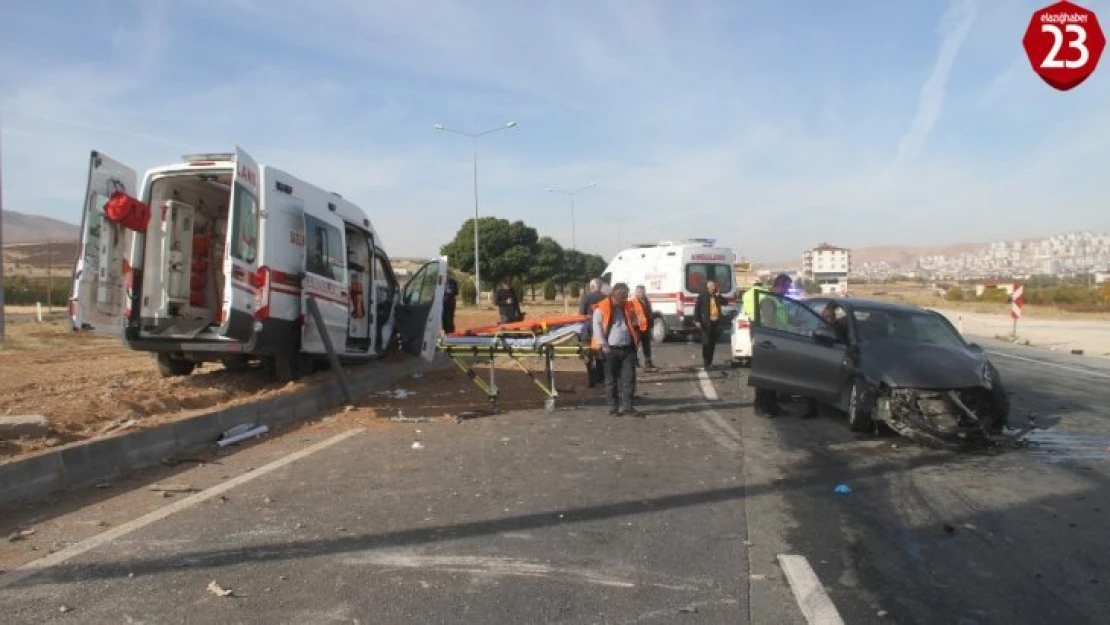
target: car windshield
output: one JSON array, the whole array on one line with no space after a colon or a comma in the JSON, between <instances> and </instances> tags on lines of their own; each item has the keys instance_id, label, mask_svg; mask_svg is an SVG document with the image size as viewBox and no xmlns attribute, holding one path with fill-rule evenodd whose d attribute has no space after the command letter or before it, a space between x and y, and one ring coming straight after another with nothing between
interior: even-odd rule
<instances>
[{"instance_id":1,"label":"car windshield","mask_svg":"<svg viewBox=\"0 0 1110 625\"><path fill-rule=\"evenodd\" d=\"M874 340L891 339L910 342L930 344L948 347L965 347L962 338L949 327L943 320L928 312L881 309L855 308L852 313L857 326L859 335L862 340Z\"/></svg>"}]
</instances>

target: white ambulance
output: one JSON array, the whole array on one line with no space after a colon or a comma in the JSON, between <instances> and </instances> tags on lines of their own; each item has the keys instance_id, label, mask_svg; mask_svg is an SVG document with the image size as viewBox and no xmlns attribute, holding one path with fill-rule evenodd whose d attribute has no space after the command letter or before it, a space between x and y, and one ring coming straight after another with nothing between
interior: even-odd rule
<instances>
[{"instance_id":1,"label":"white ambulance","mask_svg":"<svg viewBox=\"0 0 1110 625\"><path fill-rule=\"evenodd\" d=\"M342 362L379 358L397 347L431 361L440 329L447 265L445 256L424 264L401 289L379 237L364 211L335 193L328 192L273 167L258 164L241 148L234 153L185 156L182 162L149 169L139 185L136 171L96 151L91 152L79 257L74 268L71 314L73 327L123 339L132 349L154 353L162 376L188 376L201 361L220 361L230 368L261 359L279 380L296 379L328 354L307 306L308 297L316 300L329 340ZM120 206L132 208L132 213L121 217Z\"/></svg>"},{"instance_id":2,"label":"white ambulance","mask_svg":"<svg viewBox=\"0 0 1110 625\"><path fill-rule=\"evenodd\" d=\"M731 249L716 246L713 239L690 239L678 242L664 241L657 244L637 245L619 252L608 265L602 277L610 285L623 282L633 289L640 285L644 286L652 303L654 314L651 331L653 340L661 342L674 335L686 334L696 331L693 316L695 301L709 279L716 282L720 292L730 304L723 312L727 316L735 310L736 290L734 275L735 254Z\"/></svg>"}]
</instances>

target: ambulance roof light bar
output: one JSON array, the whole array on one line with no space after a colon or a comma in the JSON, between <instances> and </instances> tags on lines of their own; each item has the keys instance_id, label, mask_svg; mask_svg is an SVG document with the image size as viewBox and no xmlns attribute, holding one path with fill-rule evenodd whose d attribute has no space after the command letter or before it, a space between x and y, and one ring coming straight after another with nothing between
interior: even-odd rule
<instances>
[{"instance_id":1,"label":"ambulance roof light bar","mask_svg":"<svg viewBox=\"0 0 1110 625\"><path fill-rule=\"evenodd\" d=\"M235 154L229 153L204 153L202 154L197 154L185 155L182 157L184 162L190 163L203 162L234 161L235 157Z\"/></svg>"}]
</instances>

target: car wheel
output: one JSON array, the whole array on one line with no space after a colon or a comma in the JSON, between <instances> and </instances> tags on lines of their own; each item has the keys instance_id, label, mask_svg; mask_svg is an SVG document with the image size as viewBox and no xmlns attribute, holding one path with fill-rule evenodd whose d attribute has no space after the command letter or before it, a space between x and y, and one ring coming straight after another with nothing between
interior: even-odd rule
<instances>
[{"instance_id":1,"label":"car wheel","mask_svg":"<svg viewBox=\"0 0 1110 625\"><path fill-rule=\"evenodd\" d=\"M847 413L850 430L857 432L867 432L873 429L873 421L872 417L874 405L874 401L865 384L860 379L854 379L849 390L848 406Z\"/></svg>"},{"instance_id":2,"label":"car wheel","mask_svg":"<svg viewBox=\"0 0 1110 625\"><path fill-rule=\"evenodd\" d=\"M651 330L653 342L660 343L665 342L668 337L668 329L665 320L661 317L655 317L652 324Z\"/></svg>"},{"instance_id":3,"label":"car wheel","mask_svg":"<svg viewBox=\"0 0 1110 625\"><path fill-rule=\"evenodd\" d=\"M195 369L198 363L179 357L175 357L168 353L159 353L156 357L159 372L162 377L181 377L190 375Z\"/></svg>"}]
</instances>

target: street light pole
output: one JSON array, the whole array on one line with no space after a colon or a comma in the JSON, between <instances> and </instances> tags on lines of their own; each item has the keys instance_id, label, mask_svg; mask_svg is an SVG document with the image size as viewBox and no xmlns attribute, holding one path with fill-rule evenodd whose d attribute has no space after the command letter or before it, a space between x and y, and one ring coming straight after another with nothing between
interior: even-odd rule
<instances>
[{"instance_id":1,"label":"street light pole","mask_svg":"<svg viewBox=\"0 0 1110 625\"><path fill-rule=\"evenodd\" d=\"M555 188L547 188L546 191L570 196L572 238L571 249L577 250L576 241L575 203L575 196L580 193L596 186L596 183L591 183L578 189L570 190Z\"/></svg>"},{"instance_id":2,"label":"street light pole","mask_svg":"<svg viewBox=\"0 0 1110 625\"><path fill-rule=\"evenodd\" d=\"M473 176L474 216L474 278L476 291L475 304L480 306L481 298L481 288L479 262L480 257L479 244L479 222L478 167L478 139L494 132L517 127L517 122L511 121L502 126L475 133L470 133L448 128L441 124L437 124L432 127L436 130L449 132L468 137L473 140Z\"/></svg>"}]
</instances>

